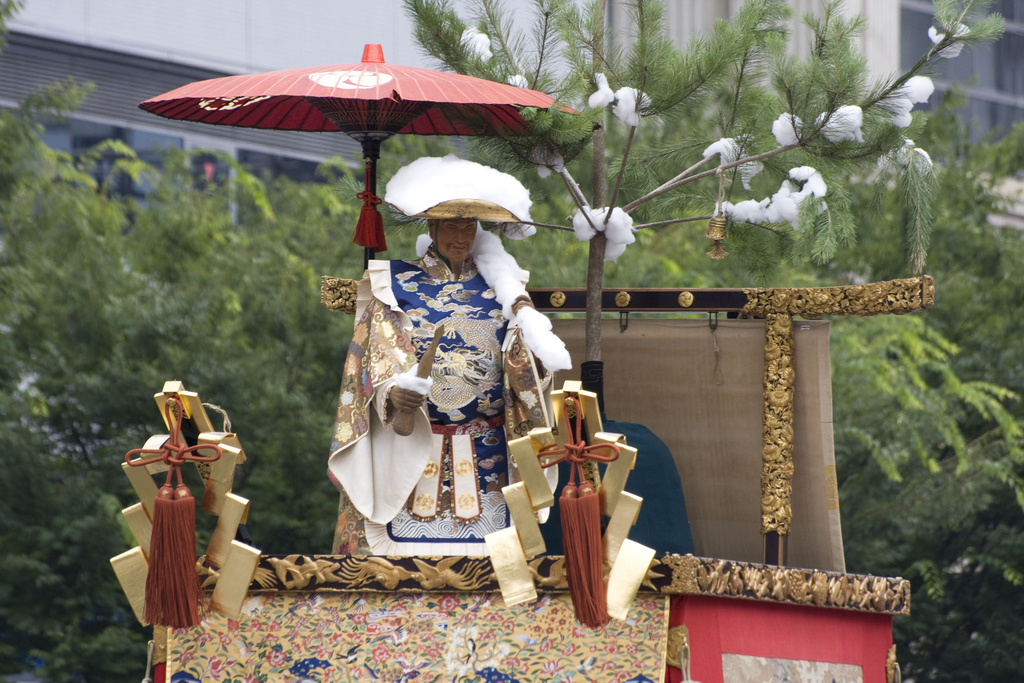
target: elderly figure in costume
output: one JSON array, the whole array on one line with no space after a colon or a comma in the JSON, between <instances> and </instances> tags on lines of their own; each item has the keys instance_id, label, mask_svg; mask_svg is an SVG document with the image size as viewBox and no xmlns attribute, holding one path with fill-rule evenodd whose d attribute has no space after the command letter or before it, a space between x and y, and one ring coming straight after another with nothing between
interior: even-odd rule
<instances>
[{"instance_id":1,"label":"elderly figure in costume","mask_svg":"<svg viewBox=\"0 0 1024 683\"><path fill-rule=\"evenodd\" d=\"M399 171L388 185L386 201L409 215L428 218L429 247L421 236L419 260L371 262L359 289L356 326L345 365L329 463L330 475L342 492L334 546L335 554L416 555L486 555L483 536L511 525L501 488L518 479L505 447L508 440L550 423L545 393L552 371L571 366L563 344L551 332L550 322L533 308L524 286L527 275L503 249L500 238L480 228L477 219L500 222L528 220L529 199L525 189L510 176L471 162L450 157L421 159Z\"/></svg>"}]
</instances>

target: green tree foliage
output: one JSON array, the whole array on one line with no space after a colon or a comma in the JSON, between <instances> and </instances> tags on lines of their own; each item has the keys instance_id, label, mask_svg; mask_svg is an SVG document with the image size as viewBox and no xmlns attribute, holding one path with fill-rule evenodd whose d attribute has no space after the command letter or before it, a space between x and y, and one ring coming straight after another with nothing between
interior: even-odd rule
<instances>
[{"instance_id":1,"label":"green tree foliage","mask_svg":"<svg viewBox=\"0 0 1024 683\"><path fill-rule=\"evenodd\" d=\"M119 468L125 452L164 429L151 397L167 380L178 379L227 412L249 458L237 471L234 490L253 501L248 527L255 545L267 553L326 552L333 529L338 497L325 475L333 408L352 321L319 306L320 275L356 275L362 270L362 252L349 243L358 207L338 196L332 182L306 185L257 179L233 163L228 182L206 183L189 154L168 150L162 170L146 166L125 147L110 142L77 161L47 148L39 139L38 117L62 114L75 91L64 84L34 96L19 109L0 111L0 353L0 449L5 455L0 478L0 675L42 665L41 672L52 680L138 680L145 657L144 641L107 560L134 545L119 512L136 498ZM143 203L109 193L111 182L124 173L154 188ZM199 514L200 544L208 539L214 519ZM101 158L115 159L111 177L95 178ZM347 173L339 163L332 172Z\"/></svg>"},{"instance_id":2,"label":"green tree foliage","mask_svg":"<svg viewBox=\"0 0 1024 683\"><path fill-rule=\"evenodd\" d=\"M88 297L92 282L72 280L82 240L99 242L108 231L103 226L110 215L90 178L38 142L33 119L55 109L75 105L77 92L63 84L34 94L19 110L0 110L0 292L4 303L0 305L0 449L5 455L0 475L0 672L21 671L42 660L58 681L70 678L69 672L96 670L123 677L130 670L129 657L140 652L141 633L126 618L126 603L104 562L125 549L117 499L109 482L109 469L97 467L94 451L79 438L78 425L51 421L53 402L42 391L53 379L41 370L50 363L53 374L65 372L78 361L69 351L77 334L88 335L87 310L75 310L74 302ZM65 242L43 246L36 243L21 251L17 234L49 229L49 209L66 213ZM70 285L67 299L32 272L39 268L53 267ZM39 310L32 301L51 300L51 310ZM59 320L47 319L56 307L63 311ZM85 423L91 432L97 425L89 420Z\"/></svg>"}]
</instances>

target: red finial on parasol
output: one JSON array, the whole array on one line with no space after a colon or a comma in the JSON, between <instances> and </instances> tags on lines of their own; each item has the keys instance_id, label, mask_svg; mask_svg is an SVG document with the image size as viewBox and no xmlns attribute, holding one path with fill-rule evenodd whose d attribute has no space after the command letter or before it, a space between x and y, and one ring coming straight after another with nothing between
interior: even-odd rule
<instances>
[{"instance_id":1,"label":"red finial on parasol","mask_svg":"<svg viewBox=\"0 0 1024 683\"><path fill-rule=\"evenodd\" d=\"M365 44L361 63L385 63L382 47L380 44Z\"/></svg>"}]
</instances>

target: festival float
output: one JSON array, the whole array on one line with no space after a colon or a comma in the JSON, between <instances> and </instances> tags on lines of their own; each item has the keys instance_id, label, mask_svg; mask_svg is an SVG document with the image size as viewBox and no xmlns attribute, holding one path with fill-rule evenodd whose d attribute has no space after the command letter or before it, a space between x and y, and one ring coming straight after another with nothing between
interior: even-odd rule
<instances>
[{"instance_id":1,"label":"festival float","mask_svg":"<svg viewBox=\"0 0 1024 683\"><path fill-rule=\"evenodd\" d=\"M413 451L387 474L413 483L398 487L398 497L437 513L444 469L449 506L468 506L466 523L483 519L487 496L499 500L505 523L443 553L421 543L414 552L366 552L382 525L352 478L343 483L359 519L339 517L340 553L264 555L245 534L245 521L260 505L232 492L233 469L245 460L244 435L216 429L197 391L174 378L155 393L154 422L161 415L165 429L125 456L124 470L140 500L123 513L139 545L110 560L140 623L153 626L152 660L157 681L768 681L783 680L891 683L898 678L891 618L910 613L910 586L905 579L847 574L843 554L832 428L828 316L902 314L924 310L934 301L933 281L924 277L838 287L786 289L567 289L488 284L513 325L501 350L550 335L556 350L534 348L546 387L529 406L544 420L516 422L507 439L510 475L488 480L459 454L458 431L433 431L434 446ZM368 46L360 63L200 81L140 104L157 115L212 124L346 133L362 143L367 173L355 241L364 248L371 273L385 244L375 179L381 141L394 134L516 135L524 130L523 108L561 107L544 93L452 74L387 65L378 46ZM443 181L425 206L391 191L383 199L404 214L436 221L479 219L519 238L530 228L528 211L480 190L480 181L455 189ZM463 342L469 333L431 321L398 363L424 395L452 336ZM324 275L321 296L324 308L365 319L368 302L391 296L355 279ZM603 364L583 361L588 322L565 314L592 310L597 302ZM628 242L611 234L619 218L585 206L576 217L611 244ZM210 543L195 560L194 500L218 521ZM721 195L708 229L712 258L722 258L726 223ZM193 497L180 476L192 461L206 487ZM477 231L475 246L496 244L495 261L507 255L490 232ZM435 169L415 175L415 186L446 176ZM812 193L814 177L789 175ZM470 162L448 159L465 176ZM440 463L427 452L445 443ZM704 158L727 158L727 145Z\"/></svg>"}]
</instances>

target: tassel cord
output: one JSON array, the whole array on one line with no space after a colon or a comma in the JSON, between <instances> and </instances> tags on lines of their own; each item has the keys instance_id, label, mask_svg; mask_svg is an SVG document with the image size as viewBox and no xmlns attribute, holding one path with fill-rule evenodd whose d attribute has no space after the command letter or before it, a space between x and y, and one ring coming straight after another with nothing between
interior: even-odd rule
<instances>
[{"instance_id":1,"label":"tassel cord","mask_svg":"<svg viewBox=\"0 0 1024 683\"><path fill-rule=\"evenodd\" d=\"M617 459L621 452L618 444L612 443L604 443L587 445L582 436L582 429L581 406L578 399L574 396L569 396L563 405L564 425L574 424L564 448L557 449L554 442L543 445L538 454L538 458L561 456L541 463L543 468L554 466L561 462L566 461L573 465L571 477L579 470L581 484L583 480L582 464L588 460L604 463L609 463ZM576 418L571 424L567 404L571 401L574 405ZM607 449L613 452L605 455L597 453L597 449Z\"/></svg>"},{"instance_id":2,"label":"tassel cord","mask_svg":"<svg viewBox=\"0 0 1024 683\"><path fill-rule=\"evenodd\" d=\"M387 250L383 226L383 219L377 207L382 203L382 199L375 194L371 188L371 180L373 176L372 160L367 156L364 177L364 190L356 195L363 203L353 238L353 242L365 248L371 248L377 252L382 252Z\"/></svg>"},{"instance_id":3,"label":"tassel cord","mask_svg":"<svg viewBox=\"0 0 1024 683\"><path fill-rule=\"evenodd\" d=\"M159 462L169 465L167 485L171 485L171 474L187 461L202 463L213 463L221 457L221 446L214 444L200 444L188 447L182 438L181 427L183 407L179 398L175 395L167 399L164 406L164 414L171 433L167 441L159 449L134 449L126 452L125 461L130 466L145 466ZM210 449L216 453L211 456L204 456L197 453L200 449ZM133 460L133 456L156 453L157 457ZM178 475L179 485L183 485L179 470Z\"/></svg>"}]
</instances>

